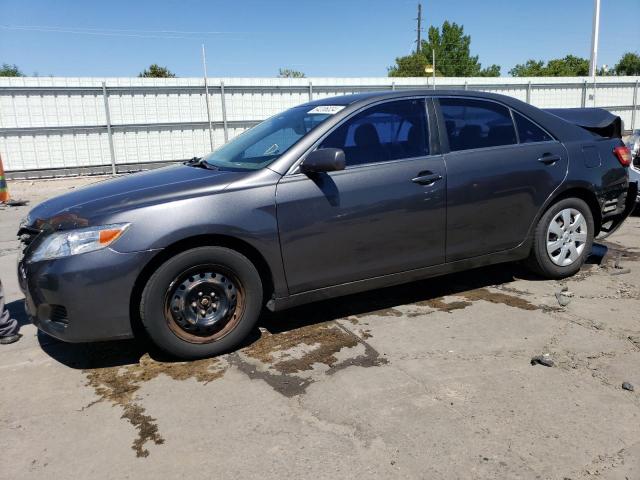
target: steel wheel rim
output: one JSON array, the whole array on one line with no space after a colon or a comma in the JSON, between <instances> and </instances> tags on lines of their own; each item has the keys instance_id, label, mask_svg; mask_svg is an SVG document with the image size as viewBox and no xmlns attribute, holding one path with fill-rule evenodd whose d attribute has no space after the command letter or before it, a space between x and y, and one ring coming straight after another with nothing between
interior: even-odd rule
<instances>
[{"instance_id":1,"label":"steel wheel rim","mask_svg":"<svg viewBox=\"0 0 640 480\"><path fill-rule=\"evenodd\" d=\"M221 339L236 327L242 315L244 308L244 291L237 277L230 271L222 266L214 265L206 265L192 268L180 274L168 287L164 303L165 318L170 329L180 338L191 343L210 343Z\"/></svg>"},{"instance_id":2,"label":"steel wheel rim","mask_svg":"<svg viewBox=\"0 0 640 480\"><path fill-rule=\"evenodd\" d=\"M556 265L565 267L571 265L581 257L586 245L588 234L588 229L586 220L583 214L575 208L566 208L557 213L553 218L548 226L546 238L546 246L547 252L552 262Z\"/></svg>"}]
</instances>

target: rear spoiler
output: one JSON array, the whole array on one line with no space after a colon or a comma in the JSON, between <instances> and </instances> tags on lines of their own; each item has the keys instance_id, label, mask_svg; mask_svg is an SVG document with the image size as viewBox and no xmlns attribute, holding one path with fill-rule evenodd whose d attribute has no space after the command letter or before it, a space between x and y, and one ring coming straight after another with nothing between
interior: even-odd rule
<instances>
[{"instance_id":1,"label":"rear spoiler","mask_svg":"<svg viewBox=\"0 0 640 480\"><path fill-rule=\"evenodd\" d=\"M602 108L554 108L543 110L545 111L563 119L563 120L581 127L600 136L608 138L621 138L623 129L621 118Z\"/></svg>"}]
</instances>

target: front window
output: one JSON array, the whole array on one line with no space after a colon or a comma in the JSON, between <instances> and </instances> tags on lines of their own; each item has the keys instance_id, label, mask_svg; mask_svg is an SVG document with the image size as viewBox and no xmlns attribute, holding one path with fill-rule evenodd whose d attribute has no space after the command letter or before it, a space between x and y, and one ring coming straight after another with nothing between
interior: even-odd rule
<instances>
[{"instance_id":1,"label":"front window","mask_svg":"<svg viewBox=\"0 0 640 480\"><path fill-rule=\"evenodd\" d=\"M426 113L424 101L420 99L410 99L383 103L369 108L349 119L329 135L318 148L339 148L344 151L347 166L380 162L425 156L429 154Z\"/></svg>"},{"instance_id":2,"label":"front window","mask_svg":"<svg viewBox=\"0 0 640 480\"><path fill-rule=\"evenodd\" d=\"M309 106L300 106L288 110L270 118L253 127L219 148L204 158L207 163L218 168L232 170L255 170L265 167L276 160L304 136L343 107L336 106L331 107L321 106L317 107Z\"/></svg>"}]
</instances>

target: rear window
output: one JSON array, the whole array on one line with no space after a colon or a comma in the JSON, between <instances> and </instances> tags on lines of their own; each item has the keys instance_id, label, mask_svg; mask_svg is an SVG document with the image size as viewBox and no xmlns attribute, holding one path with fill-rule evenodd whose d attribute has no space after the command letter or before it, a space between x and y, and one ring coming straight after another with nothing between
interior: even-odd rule
<instances>
[{"instance_id":1,"label":"rear window","mask_svg":"<svg viewBox=\"0 0 640 480\"><path fill-rule=\"evenodd\" d=\"M527 143L549 141L553 140L546 132L522 115L514 111L514 115L516 122L520 143Z\"/></svg>"},{"instance_id":2,"label":"rear window","mask_svg":"<svg viewBox=\"0 0 640 480\"><path fill-rule=\"evenodd\" d=\"M452 98L441 98L439 102L444 120L451 150L455 151L498 146L516 144L516 133L509 110L502 105L492 102L474 99Z\"/></svg>"}]
</instances>

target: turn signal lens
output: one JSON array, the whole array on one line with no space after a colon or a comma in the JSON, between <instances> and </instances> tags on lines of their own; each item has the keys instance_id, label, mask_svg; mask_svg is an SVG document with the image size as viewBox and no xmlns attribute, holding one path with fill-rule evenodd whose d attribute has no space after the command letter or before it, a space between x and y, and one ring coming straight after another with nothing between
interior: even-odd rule
<instances>
[{"instance_id":1,"label":"turn signal lens","mask_svg":"<svg viewBox=\"0 0 640 480\"><path fill-rule=\"evenodd\" d=\"M613 152L617 157L619 161L622 166L627 167L631 164L632 158L631 153L628 147L624 146L618 146L614 148Z\"/></svg>"},{"instance_id":2,"label":"turn signal lens","mask_svg":"<svg viewBox=\"0 0 640 480\"><path fill-rule=\"evenodd\" d=\"M102 245L108 245L115 241L123 232L123 229L110 229L108 230L103 230L99 232L99 243Z\"/></svg>"}]
</instances>

